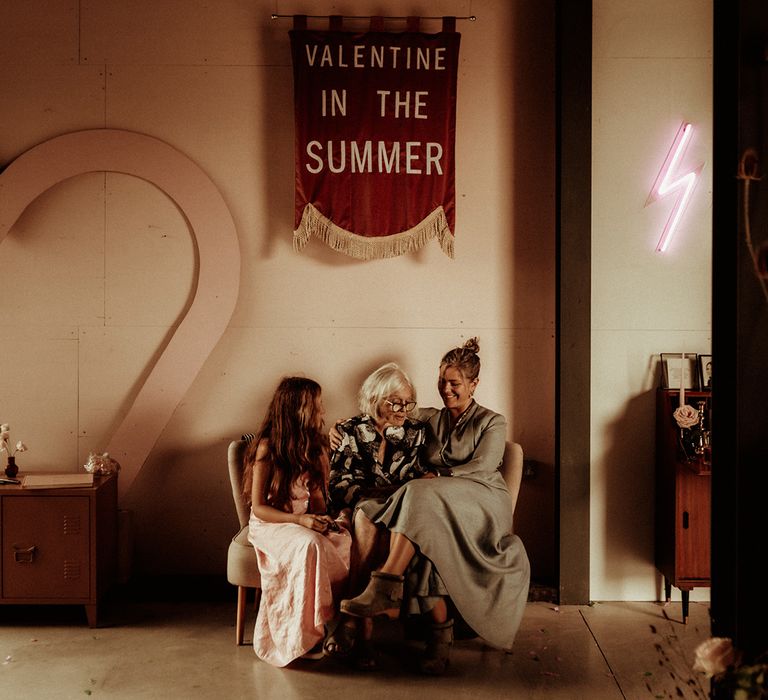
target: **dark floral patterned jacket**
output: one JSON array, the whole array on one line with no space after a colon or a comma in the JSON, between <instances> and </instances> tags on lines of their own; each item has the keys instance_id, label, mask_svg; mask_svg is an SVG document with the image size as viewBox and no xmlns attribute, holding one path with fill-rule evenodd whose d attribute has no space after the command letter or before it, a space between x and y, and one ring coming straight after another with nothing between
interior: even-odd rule
<instances>
[{"instance_id":1,"label":"dark floral patterned jacket","mask_svg":"<svg viewBox=\"0 0 768 700\"><path fill-rule=\"evenodd\" d=\"M374 420L370 415L362 414L338 424L336 428L342 434L342 441L338 448L331 453L330 463L329 494L332 505L336 511L354 506L360 498L386 496L408 480L422 476L426 471L419 462L419 449L425 442L425 429L423 424L407 418L403 427L390 427L385 430L386 447L384 454L384 464L377 461L382 438L375 428Z\"/></svg>"}]
</instances>

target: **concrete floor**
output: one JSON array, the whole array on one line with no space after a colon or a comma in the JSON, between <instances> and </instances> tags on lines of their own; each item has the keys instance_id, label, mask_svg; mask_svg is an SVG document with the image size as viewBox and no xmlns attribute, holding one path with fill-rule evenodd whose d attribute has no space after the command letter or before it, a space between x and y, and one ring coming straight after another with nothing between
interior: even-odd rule
<instances>
[{"instance_id":1,"label":"concrete floor","mask_svg":"<svg viewBox=\"0 0 768 700\"><path fill-rule=\"evenodd\" d=\"M357 672L329 659L297 662L283 670L258 661L251 647L234 645L234 603L111 601L103 607L100 628L88 629L82 608L0 606L0 699L87 698L257 698L261 700L323 699L366 700L428 700L445 698L603 700L662 698L706 698L707 682L690 670L696 645L710 635L707 604L692 603L688 625L679 623L679 604L615 603L560 607L544 602L529 603L511 655L486 647L479 639L457 641L446 677L424 678L412 669L419 644L402 640L401 628L393 621L376 622L382 666L376 673Z\"/></svg>"}]
</instances>

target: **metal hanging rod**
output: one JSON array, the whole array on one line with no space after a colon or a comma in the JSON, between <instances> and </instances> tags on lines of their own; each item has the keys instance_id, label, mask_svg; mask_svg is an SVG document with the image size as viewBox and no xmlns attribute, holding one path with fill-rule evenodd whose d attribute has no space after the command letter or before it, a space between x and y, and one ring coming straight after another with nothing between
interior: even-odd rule
<instances>
[{"instance_id":1,"label":"metal hanging rod","mask_svg":"<svg viewBox=\"0 0 768 700\"><path fill-rule=\"evenodd\" d=\"M341 19L371 19L376 16L342 15ZM280 14L272 13L271 20L287 18L292 18L296 15ZM461 20L476 21L477 17L474 14L469 16L455 16L454 19ZM382 16L383 19L390 20L407 20L408 16ZM315 19L330 19L331 15L303 15L308 18ZM442 20L444 16L419 16L420 19L431 20Z\"/></svg>"}]
</instances>

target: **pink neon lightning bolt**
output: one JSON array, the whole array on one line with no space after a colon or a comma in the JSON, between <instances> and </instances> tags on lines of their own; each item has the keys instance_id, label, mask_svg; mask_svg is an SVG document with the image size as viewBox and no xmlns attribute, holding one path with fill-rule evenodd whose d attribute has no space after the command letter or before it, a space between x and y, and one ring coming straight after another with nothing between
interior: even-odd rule
<instances>
[{"instance_id":1,"label":"pink neon lightning bolt","mask_svg":"<svg viewBox=\"0 0 768 700\"><path fill-rule=\"evenodd\" d=\"M648 197L645 206L679 189L680 193L666 223L656 248L656 252L664 252L667 248L675 233L693 191L698 177L703 167L703 163L693 170L675 179L675 172L684 153L691 139L693 128L692 124L683 122L680 127Z\"/></svg>"}]
</instances>

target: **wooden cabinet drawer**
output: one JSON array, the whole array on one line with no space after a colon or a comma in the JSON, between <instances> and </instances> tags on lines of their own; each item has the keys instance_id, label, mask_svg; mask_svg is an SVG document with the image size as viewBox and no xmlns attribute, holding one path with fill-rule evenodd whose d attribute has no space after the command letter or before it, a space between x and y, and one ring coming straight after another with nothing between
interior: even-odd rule
<instances>
[{"instance_id":1,"label":"wooden cabinet drawer","mask_svg":"<svg viewBox=\"0 0 768 700\"><path fill-rule=\"evenodd\" d=\"M88 496L36 496L23 498L4 498L2 512L2 597L17 599L48 599L52 598L85 599L90 598L90 500Z\"/></svg>"}]
</instances>

